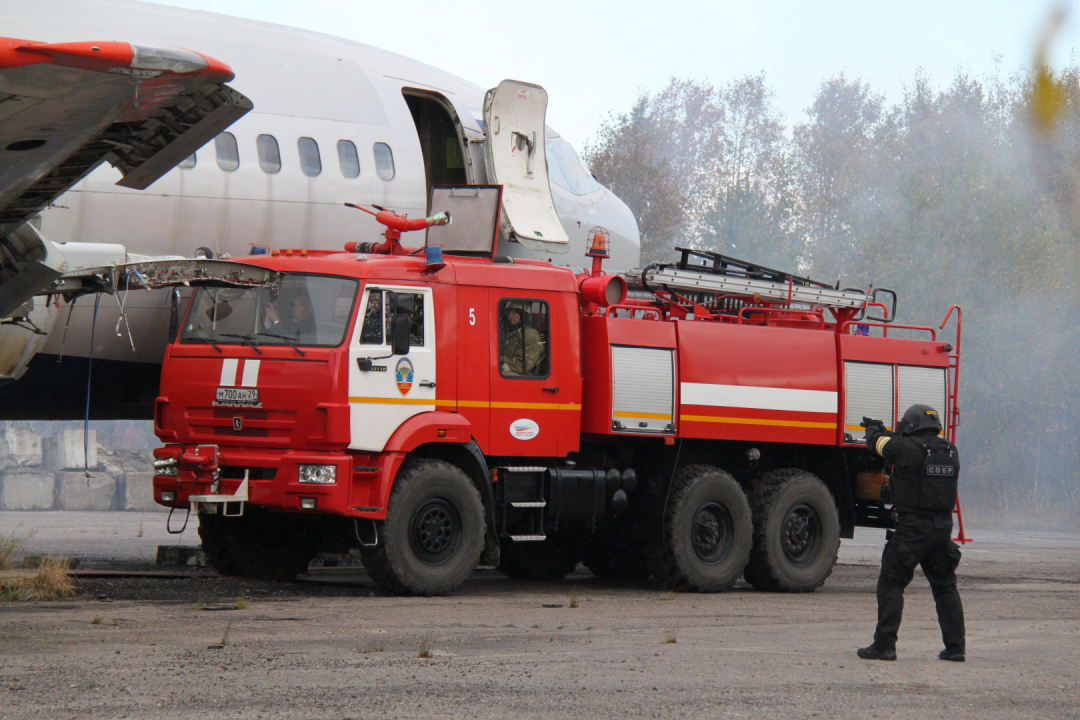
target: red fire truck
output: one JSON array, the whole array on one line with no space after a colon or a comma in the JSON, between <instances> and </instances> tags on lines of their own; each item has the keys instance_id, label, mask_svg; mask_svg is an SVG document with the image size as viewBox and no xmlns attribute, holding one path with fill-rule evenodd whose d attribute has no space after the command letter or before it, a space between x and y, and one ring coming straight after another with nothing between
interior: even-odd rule
<instances>
[{"instance_id":1,"label":"red fire truck","mask_svg":"<svg viewBox=\"0 0 1080 720\"><path fill-rule=\"evenodd\" d=\"M601 271L605 237L599 229L592 235L594 266L589 272L499 254L501 187L433 188L430 219L408 220L382 210L386 242L351 244L343 251L281 251L234 261L240 268L265 270L260 283L196 288L164 360L154 428L165 446L156 451L156 502L198 514L202 544L212 565L225 574L291 578L321 550L358 547L370 575L389 592L428 595L454 591L478 565L495 565L512 578L561 579L582 561L601 578L656 579L665 586L714 592L730 588L740 576L762 591L813 591L831 574L841 538L851 538L856 526L889 527L892 519L878 497L882 465L866 448L860 420L869 415L890 426L915 402L942 408L950 439L956 431L959 311L954 346L939 339L936 329L895 325L895 293L844 290L708 252L682 250L679 261L614 275ZM425 228L426 246L413 251L400 244L401 231Z\"/></svg>"}]
</instances>

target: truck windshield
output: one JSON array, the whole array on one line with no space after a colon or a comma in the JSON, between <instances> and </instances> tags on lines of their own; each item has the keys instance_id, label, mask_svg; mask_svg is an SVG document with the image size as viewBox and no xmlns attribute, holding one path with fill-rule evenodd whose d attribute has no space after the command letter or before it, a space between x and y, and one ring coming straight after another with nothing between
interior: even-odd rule
<instances>
[{"instance_id":1,"label":"truck windshield","mask_svg":"<svg viewBox=\"0 0 1080 720\"><path fill-rule=\"evenodd\" d=\"M359 281L345 278L311 275L285 275L276 291L266 288L198 288L194 295L180 337L181 342L210 342L218 344L293 345L335 347L343 342L357 294Z\"/></svg>"}]
</instances>

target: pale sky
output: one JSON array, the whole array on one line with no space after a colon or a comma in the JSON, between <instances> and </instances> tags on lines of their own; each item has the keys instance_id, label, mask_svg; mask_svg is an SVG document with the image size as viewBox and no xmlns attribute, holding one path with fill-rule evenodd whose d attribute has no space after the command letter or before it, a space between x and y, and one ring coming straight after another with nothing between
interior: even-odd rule
<instances>
[{"instance_id":1,"label":"pale sky","mask_svg":"<svg viewBox=\"0 0 1080 720\"><path fill-rule=\"evenodd\" d=\"M549 93L548 123L580 150L609 111L628 111L640 91L656 92L673 76L721 84L750 73L764 72L788 124L801 121L821 81L841 73L867 81L891 102L899 101L920 66L936 85L946 85L961 66L977 76L1010 74L1032 63L1036 41L1058 3L1051 0L911 0L887 2L823 0L817 2L701 0L668 3L603 0L462 3L419 0L173 0L164 3L304 28L363 42L428 63L488 89L506 77L541 84ZM1080 46L1080 9L1073 8L1053 47L1052 63L1060 68Z\"/></svg>"}]
</instances>

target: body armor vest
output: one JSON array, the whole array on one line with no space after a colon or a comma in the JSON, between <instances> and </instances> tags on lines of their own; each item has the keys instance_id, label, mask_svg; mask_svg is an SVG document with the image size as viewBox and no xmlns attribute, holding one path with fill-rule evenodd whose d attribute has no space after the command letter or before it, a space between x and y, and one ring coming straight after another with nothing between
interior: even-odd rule
<instances>
[{"instance_id":1,"label":"body armor vest","mask_svg":"<svg viewBox=\"0 0 1080 720\"><path fill-rule=\"evenodd\" d=\"M906 473L893 478L893 504L901 510L925 514L951 513L955 507L960 467L958 452L952 444L940 438L921 438L909 437L925 451L921 471L918 477L908 477Z\"/></svg>"}]
</instances>

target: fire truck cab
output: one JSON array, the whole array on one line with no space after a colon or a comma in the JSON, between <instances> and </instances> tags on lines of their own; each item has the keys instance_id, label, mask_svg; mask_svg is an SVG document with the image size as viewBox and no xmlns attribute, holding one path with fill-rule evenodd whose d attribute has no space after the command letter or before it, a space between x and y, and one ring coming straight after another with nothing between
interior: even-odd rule
<instances>
[{"instance_id":1,"label":"fire truck cab","mask_svg":"<svg viewBox=\"0 0 1080 720\"><path fill-rule=\"evenodd\" d=\"M841 537L852 537L855 525L888 527L892 520L877 494L881 464L866 448L859 420L868 414L892 426L907 406L920 401L941 408L955 434L957 353L928 327L908 330L923 337L897 338L891 312L870 293L837 289L707 252L683 251L681 262L617 275L568 268L501 255L500 187L435 187L429 219L409 220L384 213L387 242L350 244L349 251L281 251L236 261L270 271L266 282L242 287L200 287L194 292L164 361L154 429L166 446L156 451L155 499L162 505L196 512L207 558L223 574L293 577L322 549L359 547L365 566L379 585L394 593L441 594L456 589L478 564L494 565L513 578L562 579L582 561L598 576L620 579L657 578L666 585L713 592L727 589L742 575L759 590L808 591L820 586L832 571ZM424 248L404 248L395 229L426 228ZM603 233L598 230L594 256L603 257Z\"/></svg>"}]
</instances>

